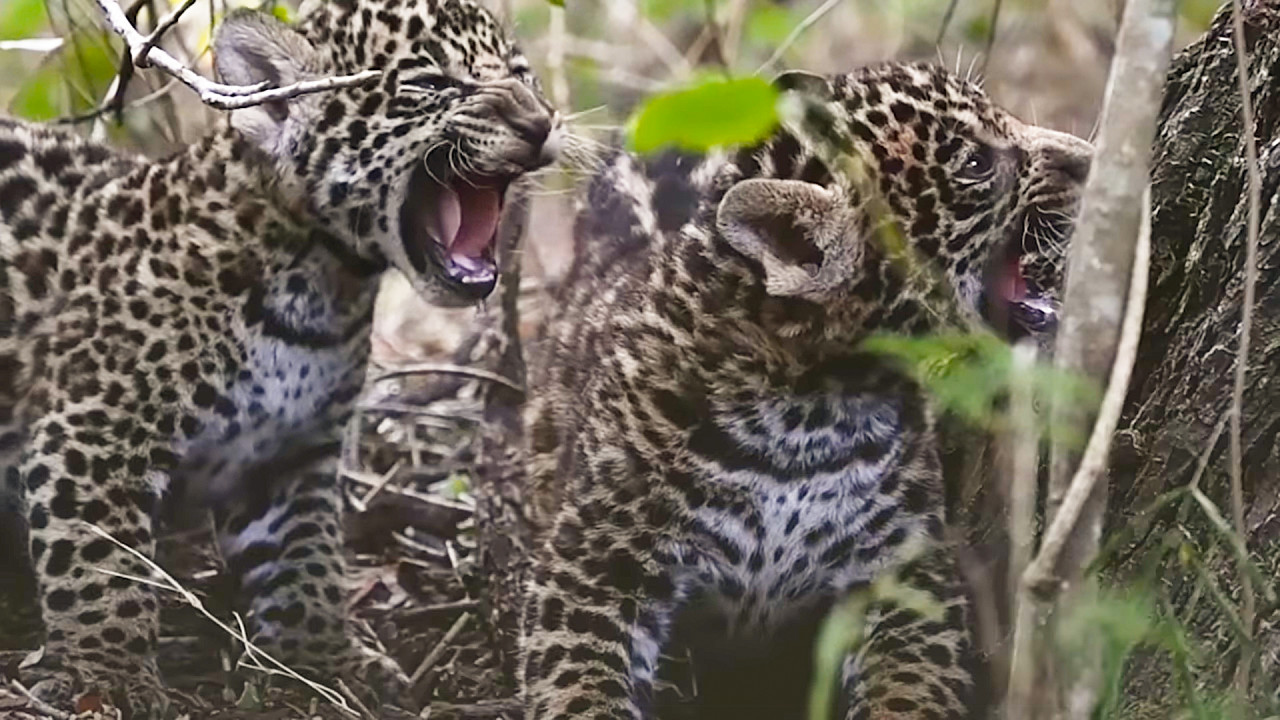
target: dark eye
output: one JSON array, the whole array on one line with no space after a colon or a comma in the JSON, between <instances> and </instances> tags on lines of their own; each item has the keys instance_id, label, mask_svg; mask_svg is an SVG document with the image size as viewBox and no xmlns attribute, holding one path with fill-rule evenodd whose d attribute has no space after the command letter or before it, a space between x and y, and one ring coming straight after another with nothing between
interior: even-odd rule
<instances>
[{"instance_id":1,"label":"dark eye","mask_svg":"<svg viewBox=\"0 0 1280 720\"><path fill-rule=\"evenodd\" d=\"M443 75L435 74L425 74L401 81L401 87L410 90L440 92L456 86L457 82Z\"/></svg>"},{"instance_id":2,"label":"dark eye","mask_svg":"<svg viewBox=\"0 0 1280 720\"><path fill-rule=\"evenodd\" d=\"M989 177L995 169L996 155L995 149L984 145L978 147L966 157L958 173L959 179L976 181L983 180Z\"/></svg>"}]
</instances>

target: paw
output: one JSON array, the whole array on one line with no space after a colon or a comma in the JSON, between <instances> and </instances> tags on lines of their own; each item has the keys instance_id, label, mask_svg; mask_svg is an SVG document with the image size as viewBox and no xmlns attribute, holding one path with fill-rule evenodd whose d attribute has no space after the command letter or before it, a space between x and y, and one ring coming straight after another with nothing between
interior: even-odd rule
<instances>
[{"instance_id":1,"label":"paw","mask_svg":"<svg viewBox=\"0 0 1280 720\"><path fill-rule=\"evenodd\" d=\"M364 703L373 703L370 707L393 705L408 709L414 704L410 695L409 677L395 660L375 650L353 643L353 647L347 653L341 664L338 675L352 692L356 693Z\"/></svg>"},{"instance_id":2,"label":"paw","mask_svg":"<svg viewBox=\"0 0 1280 720\"><path fill-rule=\"evenodd\" d=\"M333 681L338 679L364 704L371 709L390 704L405 708L412 707L408 676L394 660L353 640L338 640L327 654L316 654L314 646L305 657L281 651L272 655L308 680L337 689ZM250 653L241 658L242 665L256 665Z\"/></svg>"},{"instance_id":3,"label":"paw","mask_svg":"<svg viewBox=\"0 0 1280 720\"><path fill-rule=\"evenodd\" d=\"M23 670L23 679L27 682L34 697L53 707L79 713L90 711L103 711L109 707L118 710L125 720L163 720L168 714L169 698L154 667L125 670L74 659L50 660L46 658L34 666Z\"/></svg>"}]
</instances>

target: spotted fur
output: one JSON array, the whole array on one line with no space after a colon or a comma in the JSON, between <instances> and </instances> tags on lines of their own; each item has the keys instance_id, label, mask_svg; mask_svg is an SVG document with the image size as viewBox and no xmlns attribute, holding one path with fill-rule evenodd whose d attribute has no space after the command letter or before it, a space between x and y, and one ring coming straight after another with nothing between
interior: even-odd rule
<instances>
[{"instance_id":1,"label":"spotted fur","mask_svg":"<svg viewBox=\"0 0 1280 720\"><path fill-rule=\"evenodd\" d=\"M0 540L0 576L19 577L33 568L47 637L42 661L28 672L38 697L65 708L87 692L109 697L135 717L160 716L166 703L155 661L157 604L154 590L124 577L149 575L142 561L87 528L94 524L145 557L154 554L156 522L211 508L224 554L244 590L257 641L286 663L395 689L404 676L393 663L363 648L347 633L333 442L363 383L377 277L388 267L399 268L422 294L441 304L473 303L493 286L482 273L486 251L475 250L461 282L448 250L421 233L442 191L499 193L513 177L549 162L557 147L559 127L521 55L489 13L467 0L351 0L319 6L297 31L262 13L236 12L223 21L215 42L216 66L226 83L281 82L374 69L382 72L377 82L232 112L230 125L163 161L132 156L40 126L0 119Z\"/></svg>"},{"instance_id":2,"label":"spotted fur","mask_svg":"<svg viewBox=\"0 0 1280 720\"><path fill-rule=\"evenodd\" d=\"M801 717L806 701L815 629L833 603L890 573L933 596L937 617L886 600L870 606L867 643L845 660L839 706L844 718L973 718L975 682L967 600L944 546L941 466L931 410L922 391L887 362L858 346L873 331L924 333L957 318L1013 316L1012 334L1043 333L1049 324L1023 310L1052 307L1068 228L1093 151L1081 140L1020 122L991 103L979 88L932 66L885 64L829 78L789 73L778 80L799 108L785 128L757 147L693 158L669 155L648 163L622 153L612 159L591 186L576 228L579 251L533 365L533 399L526 417L540 537L523 622L522 681L527 718L644 718L664 711L655 689L667 659L690 652L698 680L700 717ZM937 292L956 310L939 310Z\"/></svg>"}]
</instances>

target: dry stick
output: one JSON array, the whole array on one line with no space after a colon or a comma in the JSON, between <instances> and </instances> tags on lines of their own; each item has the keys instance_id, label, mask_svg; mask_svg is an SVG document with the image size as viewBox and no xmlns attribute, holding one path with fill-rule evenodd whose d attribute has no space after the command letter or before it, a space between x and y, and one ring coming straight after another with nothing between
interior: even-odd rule
<instances>
[{"instance_id":1,"label":"dry stick","mask_svg":"<svg viewBox=\"0 0 1280 720\"><path fill-rule=\"evenodd\" d=\"M1022 584L1041 598L1054 598L1062 586L1056 574L1056 567L1066 543L1072 534L1097 483L1106 470L1111 439L1119 422L1141 336L1150 261L1150 185L1143 193L1141 222L1137 241L1126 310L1121 329L1121 336L1106 392L1084 454L1064 499L1045 534L1039 553L1023 575Z\"/></svg>"},{"instance_id":2,"label":"dry stick","mask_svg":"<svg viewBox=\"0 0 1280 720\"><path fill-rule=\"evenodd\" d=\"M1126 5L1107 86L1097 150L1081 204L1080 219L1071 243L1062 318L1056 343L1055 365L1062 370L1104 380L1114 368L1135 256L1133 244L1142 221L1141 197L1149 183L1150 159L1166 69L1172 52L1175 0L1130 0ZM1068 672L1054 653L1052 629L1056 623L1037 625L1034 656L1043 664L1035 683L1038 696L1034 715L1048 717L1088 717L1102 690L1100 638L1087 637L1076 672ZM1058 552L1056 565L1045 570L1061 578L1062 586L1053 588L1052 603L1039 609L1045 616L1062 617L1097 593L1096 578L1084 576L1098 551L1107 501L1107 482L1098 480ZM1052 443L1048 495L1045 500L1046 523L1052 526L1072 485L1080 458L1079 450L1059 440ZM1068 422L1082 430L1093 425L1092 408L1065 405L1058 397L1052 398L1054 422Z\"/></svg>"},{"instance_id":3,"label":"dry stick","mask_svg":"<svg viewBox=\"0 0 1280 720\"><path fill-rule=\"evenodd\" d=\"M1002 0L995 0L983 55L983 59L980 71L980 76L985 77L990 60L997 34L997 29L1003 3Z\"/></svg>"},{"instance_id":4,"label":"dry stick","mask_svg":"<svg viewBox=\"0 0 1280 720\"><path fill-rule=\"evenodd\" d=\"M953 16L955 10L958 4L958 0L950 0L945 12L935 40L935 46L940 46L945 36Z\"/></svg>"},{"instance_id":5,"label":"dry stick","mask_svg":"<svg viewBox=\"0 0 1280 720\"><path fill-rule=\"evenodd\" d=\"M243 631L238 631L210 612L194 593L184 587L166 571L150 558L136 549L123 543L101 528L93 524L82 523L87 530L107 540L138 560L152 572L159 577L161 581L135 576L95 567L97 572L110 576L129 580L139 584L175 593L186 603L234 639L244 645L248 654L256 660L259 656L270 662L275 668L261 668L267 672L283 674L305 685L321 695L335 707L351 715L356 715L356 711L350 707L339 692L308 679L254 645Z\"/></svg>"},{"instance_id":6,"label":"dry stick","mask_svg":"<svg viewBox=\"0 0 1280 720\"><path fill-rule=\"evenodd\" d=\"M685 56L660 29L644 16L640 15L637 21L636 30L640 39L649 47L654 54L667 68L675 78L685 78L692 72L692 65Z\"/></svg>"},{"instance_id":7,"label":"dry stick","mask_svg":"<svg viewBox=\"0 0 1280 720\"><path fill-rule=\"evenodd\" d=\"M422 374L452 374L466 376L486 380L500 384L519 392L524 392L524 388L508 378L499 374L484 369L445 363L422 363L402 367L387 372L375 378L373 382L376 383L402 376Z\"/></svg>"},{"instance_id":8,"label":"dry stick","mask_svg":"<svg viewBox=\"0 0 1280 720\"><path fill-rule=\"evenodd\" d=\"M565 49L567 33L564 7L548 4L550 15L550 22L548 31L547 70L550 77L551 98L556 107L569 108L570 90L565 69Z\"/></svg>"},{"instance_id":9,"label":"dry stick","mask_svg":"<svg viewBox=\"0 0 1280 720\"><path fill-rule=\"evenodd\" d=\"M777 63L785 52L798 40L800 36L836 6L841 0L827 0L795 27L775 50L773 54L756 70L755 74L760 74Z\"/></svg>"},{"instance_id":10,"label":"dry stick","mask_svg":"<svg viewBox=\"0 0 1280 720\"><path fill-rule=\"evenodd\" d=\"M179 21L181 17L197 0L183 0L182 4L160 19L153 30L146 38L142 46L136 49L130 48L134 61L139 67L148 67L144 64L150 50L155 47L161 37Z\"/></svg>"},{"instance_id":11,"label":"dry stick","mask_svg":"<svg viewBox=\"0 0 1280 720\"><path fill-rule=\"evenodd\" d=\"M179 80L197 93L205 104L219 109L230 110L290 99L298 96L341 88L366 85L380 77L380 72L371 70L349 75L310 80L273 88L266 82L248 86L224 84L212 81L189 69L173 56L154 45L154 37L142 35L127 18L123 9L115 0L97 0L110 26L125 42L136 66L143 67L154 65ZM164 18L172 24L178 18Z\"/></svg>"},{"instance_id":12,"label":"dry stick","mask_svg":"<svg viewBox=\"0 0 1280 720\"><path fill-rule=\"evenodd\" d=\"M447 649L449 644L459 635L471 617L471 612L464 612L453 624L439 642L419 665L410 678L409 685L411 689L415 687L432 667L437 663Z\"/></svg>"},{"instance_id":13,"label":"dry stick","mask_svg":"<svg viewBox=\"0 0 1280 720\"><path fill-rule=\"evenodd\" d=\"M1033 343L1020 343L1014 348L1011 372L1010 425L1006 450L1009 476L1007 488L1008 528L1010 542L1008 591L1014 594L1015 627L1030 627L1035 618L1035 608L1019 590L1022 576L1034 553L1038 458L1040 438L1034 404L1032 373L1036 359L1036 349ZM1008 699L1006 717L1015 718L1030 717L1029 711L1035 679L1032 633L1014 633L1013 646L1007 656L1008 683L1006 689Z\"/></svg>"},{"instance_id":14,"label":"dry stick","mask_svg":"<svg viewBox=\"0 0 1280 720\"><path fill-rule=\"evenodd\" d=\"M69 713L57 709L45 703L35 696L24 686L16 680L11 680L10 685L27 700L34 709L57 720L73 720L73 716Z\"/></svg>"},{"instance_id":15,"label":"dry stick","mask_svg":"<svg viewBox=\"0 0 1280 720\"><path fill-rule=\"evenodd\" d=\"M1034 717L1036 690L1045 679L1038 677L1038 654L1034 637L1043 615L1034 598L1054 600L1063 586L1056 571L1063 549L1073 533L1098 481L1105 471L1110 443L1121 414L1141 334L1150 259L1150 186L1143 193L1142 214L1120 340L1107 389L1082 460L1062 504L1053 518L1038 554L1022 575L1017 587L1010 683L1007 696L1005 718L1018 719Z\"/></svg>"},{"instance_id":16,"label":"dry stick","mask_svg":"<svg viewBox=\"0 0 1280 720\"><path fill-rule=\"evenodd\" d=\"M1247 547L1242 482L1242 412L1257 274L1257 261L1260 218L1261 180L1258 164L1253 113L1249 85L1243 15L1240 0L1232 0L1233 39L1237 66L1242 127L1241 134L1245 147L1249 197L1245 267L1239 346L1236 357L1232 398L1230 444L1231 466L1230 476L1233 522L1241 543ZM1241 619L1246 631L1246 643L1242 644L1235 680L1242 704L1247 705L1249 690L1252 655L1249 648L1252 643L1256 603L1246 550L1245 556L1238 559L1242 598Z\"/></svg>"}]
</instances>

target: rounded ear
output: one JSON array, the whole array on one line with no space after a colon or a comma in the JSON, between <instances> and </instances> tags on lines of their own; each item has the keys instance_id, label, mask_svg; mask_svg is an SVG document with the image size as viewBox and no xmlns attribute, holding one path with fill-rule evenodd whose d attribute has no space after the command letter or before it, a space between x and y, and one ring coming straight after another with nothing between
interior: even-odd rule
<instances>
[{"instance_id":1,"label":"rounded ear","mask_svg":"<svg viewBox=\"0 0 1280 720\"><path fill-rule=\"evenodd\" d=\"M832 297L855 280L861 248L851 211L843 206L840 196L818 185L796 180L750 179L738 183L725 194L717 209L717 229L730 246L747 257L760 263L764 270L766 289L771 295L802 297L817 301Z\"/></svg>"},{"instance_id":2,"label":"rounded ear","mask_svg":"<svg viewBox=\"0 0 1280 720\"><path fill-rule=\"evenodd\" d=\"M218 29L213 44L215 70L223 83L235 85L253 85L265 82L275 87L288 85L323 74L323 61L319 53L303 35L269 14L251 10L237 10L228 15ZM280 101L232 111L232 125L269 152L275 150L285 122L291 113L288 101Z\"/></svg>"},{"instance_id":3,"label":"rounded ear","mask_svg":"<svg viewBox=\"0 0 1280 720\"><path fill-rule=\"evenodd\" d=\"M834 93L832 86L827 78L813 73L797 70L783 72L773 79L773 85L782 91L794 91L813 96L821 100L830 100Z\"/></svg>"}]
</instances>

